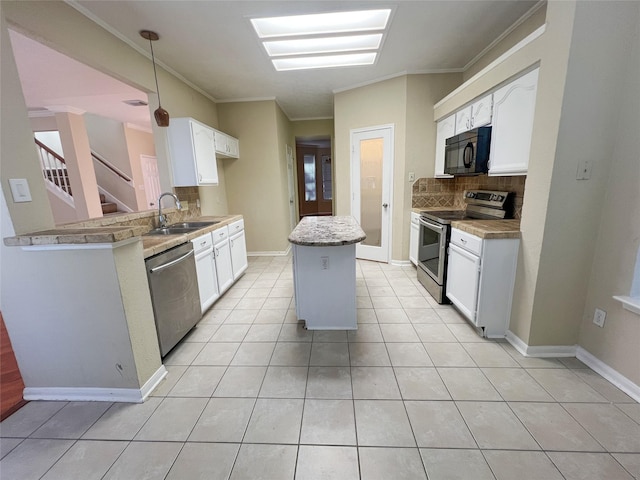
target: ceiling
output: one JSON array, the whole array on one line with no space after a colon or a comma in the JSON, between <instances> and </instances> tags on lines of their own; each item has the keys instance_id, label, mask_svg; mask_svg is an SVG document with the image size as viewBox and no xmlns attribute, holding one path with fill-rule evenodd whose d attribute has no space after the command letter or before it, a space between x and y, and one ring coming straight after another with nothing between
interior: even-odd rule
<instances>
[{"instance_id":1,"label":"ceiling","mask_svg":"<svg viewBox=\"0 0 640 480\"><path fill-rule=\"evenodd\" d=\"M399 0L391 1L228 1L153 1L68 0L68 3L143 53L148 54L149 43L137 34L142 28L157 31L161 39L153 44L156 59L184 80L218 102L267 99L276 99L290 120L333 117L333 97L335 92L406 73L426 73L464 71L490 45L537 4L538 0L501 0L441 1ZM377 62L372 66L281 72L276 72L251 26L249 18L379 8L392 7L390 26ZM101 85L94 75L77 83ZM56 100L73 96L68 93L59 93ZM41 98L41 102L51 102L51 98ZM148 114L147 107L137 107ZM41 76L33 83L44 82ZM17 52L17 64L22 63Z\"/></svg>"}]
</instances>

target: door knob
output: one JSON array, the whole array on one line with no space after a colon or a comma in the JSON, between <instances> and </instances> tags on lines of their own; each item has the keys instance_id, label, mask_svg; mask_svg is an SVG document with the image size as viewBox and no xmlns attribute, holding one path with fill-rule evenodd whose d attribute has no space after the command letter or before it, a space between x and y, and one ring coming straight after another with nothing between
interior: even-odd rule
<instances>
[{"instance_id":1,"label":"door knob","mask_svg":"<svg viewBox=\"0 0 640 480\"><path fill-rule=\"evenodd\" d=\"M388 203L384 203L382 206L385 208L389 207L388 206Z\"/></svg>"}]
</instances>

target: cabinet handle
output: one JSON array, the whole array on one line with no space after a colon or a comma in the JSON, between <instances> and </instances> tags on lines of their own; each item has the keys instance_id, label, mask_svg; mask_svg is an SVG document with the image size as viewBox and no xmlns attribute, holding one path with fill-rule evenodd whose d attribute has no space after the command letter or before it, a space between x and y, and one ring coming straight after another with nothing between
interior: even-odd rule
<instances>
[{"instance_id":1,"label":"cabinet handle","mask_svg":"<svg viewBox=\"0 0 640 480\"><path fill-rule=\"evenodd\" d=\"M467 242L468 241L464 239L460 239L461 243L466 244Z\"/></svg>"}]
</instances>

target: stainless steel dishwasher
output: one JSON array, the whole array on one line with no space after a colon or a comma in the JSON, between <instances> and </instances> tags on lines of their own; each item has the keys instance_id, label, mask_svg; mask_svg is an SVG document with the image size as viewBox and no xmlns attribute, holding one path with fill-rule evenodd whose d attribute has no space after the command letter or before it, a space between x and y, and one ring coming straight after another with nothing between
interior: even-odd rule
<instances>
[{"instance_id":1,"label":"stainless steel dishwasher","mask_svg":"<svg viewBox=\"0 0 640 480\"><path fill-rule=\"evenodd\" d=\"M201 318L201 310L192 242L188 242L149 258L145 261L161 355L164 357L193 327Z\"/></svg>"}]
</instances>

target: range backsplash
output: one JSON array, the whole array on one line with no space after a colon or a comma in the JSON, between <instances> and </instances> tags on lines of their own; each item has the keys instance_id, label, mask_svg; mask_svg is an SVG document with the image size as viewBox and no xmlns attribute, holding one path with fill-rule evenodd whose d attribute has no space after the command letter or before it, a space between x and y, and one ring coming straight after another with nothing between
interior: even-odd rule
<instances>
[{"instance_id":1,"label":"range backsplash","mask_svg":"<svg viewBox=\"0 0 640 480\"><path fill-rule=\"evenodd\" d=\"M413 183L412 202L412 208L428 208L433 207L459 209L463 209L465 205L463 199L463 192L470 189L493 190L515 192L514 207L514 218L521 218L526 176L489 177L487 174L478 176L458 177L441 179L435 178L420 178Z\"/></svg>"}]
</instances>

